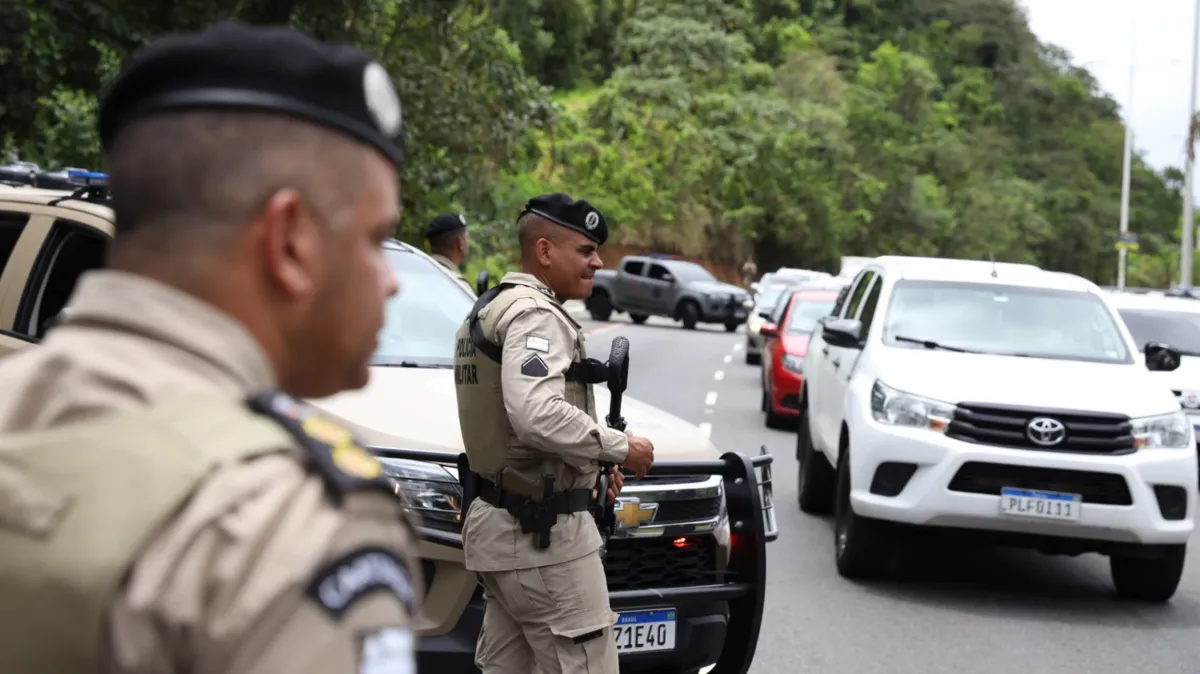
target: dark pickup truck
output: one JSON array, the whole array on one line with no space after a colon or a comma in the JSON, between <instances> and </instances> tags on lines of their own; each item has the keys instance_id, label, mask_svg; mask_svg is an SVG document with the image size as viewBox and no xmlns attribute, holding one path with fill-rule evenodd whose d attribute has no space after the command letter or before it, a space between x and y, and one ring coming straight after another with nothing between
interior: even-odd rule
<instances>
[{"instance_id":1,"label":"dark pickup truck","mask_svg":"<svg viewBox=\"0 0 1200 674\"><path fill-rule=\"evenodd\" d=\"M616 270L601 270L595 275L593 292L584 304L594 320L607 321L613 312L627 312L634 323L642 323L650 316L659 316L682 322L685 329L694 329L698 323L722 324L729 333L746 321L753 303L750 293L738 286L721 282L702 266L691 262L647 256L628 256L622 259Z\"/></svg>"}]
</instances>

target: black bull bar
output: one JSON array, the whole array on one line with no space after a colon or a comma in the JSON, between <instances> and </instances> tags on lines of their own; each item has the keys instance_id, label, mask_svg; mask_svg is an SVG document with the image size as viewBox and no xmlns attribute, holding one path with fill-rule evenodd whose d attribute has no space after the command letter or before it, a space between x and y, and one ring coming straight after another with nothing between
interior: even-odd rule
<instances>
[{"instance_id":1,"label":"black bull bar","mask_svg":"<svg viewBox=\"0 0 1200 674\"><path fill-rule=\"evenodd\" d=\"M758 455L752 457L736 452L726 452L716 461L654 461L649 476L720 475L723 481L731 538L727 570L729 582L687 587L642 589L610 592L610 603L614 610L664 602L691 603L726 601L730 605L725 644L711 674L746 674L751 666L758 642L765 600L766 566L766 544L778 538L778 528L773 497L772 456L763 445ZM385 458L414 460L456 467L462 454L379 447L367 447L372 454ZM461 536L423 528L422 535L427 541L454 548L462 549Z\"/></svg>"}]
</instances>

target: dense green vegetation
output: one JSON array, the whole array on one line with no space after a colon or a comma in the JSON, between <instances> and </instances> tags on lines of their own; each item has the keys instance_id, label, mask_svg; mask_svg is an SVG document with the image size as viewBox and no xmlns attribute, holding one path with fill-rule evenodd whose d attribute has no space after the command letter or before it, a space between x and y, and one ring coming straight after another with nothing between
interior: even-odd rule
<instances>
[{"instance_id":1,"label":"dense green vegetation","mask_svg":"<svg viewBox=\"0 0 1200 674\"><path fill-rule=\"evenodd\" d=\"M1014 0L296 0L11 0L0 7L0 145L44 166L99 166L93 123L96 96L125 55L154 35L233 15L254 22L287 22L324 38L354 40L382 61L394 75L405 104L411 162L405 169L402 238L412 241L430 215L448 209L464 210L474 223L475 265L499 268L514 243L511 221L528 195L559 189L601 205L615 226L614 242L736 264L753 252L764 270L780 265L835 269L839 255L916 254L1034 262L1111 284L1115 278L1123 131L1115 104L1064 52L1037 42ZM1133 173L1131 229L1141 235L1141 251L1131 256L1130 285L1164 285L1177 279L1181 174L1173 168L1160 175L1138 160Z\"/></svg>"}]
</instances>

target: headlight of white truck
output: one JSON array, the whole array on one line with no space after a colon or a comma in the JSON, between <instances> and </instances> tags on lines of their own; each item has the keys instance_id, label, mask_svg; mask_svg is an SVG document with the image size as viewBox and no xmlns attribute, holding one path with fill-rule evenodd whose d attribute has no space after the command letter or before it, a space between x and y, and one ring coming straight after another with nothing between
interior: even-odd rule
<instances>
[{"instance_id":1,"label":"headlight of white truck","mask_svg":"<svg viewBox=\"0 0 1200 674\"><path fill-rule=\"evenodd\" d=\"M1131 419L1131 431L1134 438L1134 447L1138 449L1188 449L1194 433L1192 426L1187 417L1181 410L1167 414Z\"/></svg>"},{"instance_id":2,"label":"headlight of white truck","mask_svg":"<svg viewBox=\"0 0 1200 674\"><path fill-rule=\"evenodd\" d=\"M876 422L896 426L922 428L944 433L954 415L954 405L944 402L912 394L895 389L877 380L872 387L870 402L872 415Z\"/></svg>"}]
</instances>

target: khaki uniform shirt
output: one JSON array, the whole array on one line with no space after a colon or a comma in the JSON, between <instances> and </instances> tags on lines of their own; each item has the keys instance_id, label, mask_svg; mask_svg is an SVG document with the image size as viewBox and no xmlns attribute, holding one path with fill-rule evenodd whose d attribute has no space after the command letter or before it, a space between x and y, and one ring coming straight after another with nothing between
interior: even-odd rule
<instances>
[{"instance_id":1,"label":"khaki uniform shirt","mask_svg":"<svg viewBox=\"0 0 1200 674\"><path fill-rule=\"evenodd\" d=\"M472 297L476 297L475 288L470 284L462 273L459 267L453 263L450 259L443 255L439 254L434 254L430 256L437 262L448 270L456 281L466 289Z\"/></svg>"},{"instance_id":2,"label":"khaki uniform shirt","mask_svg":"<svg viewBox=\"0 0 1200 674\"><path fill-rule=\"evenodd\" d=\"M628 436L596 422L591 385L587 385L587 410L571 404L564 398L566 370L580 354L581 326L563 312L540 307L531 300L520 299L498 321L496 333L486 337L502 346L501 393L510 424L518 444L543 451L556 460L556 490L593 487L598 471L597 461L624 462L628 452ZM508 512L476 499L471 505L464 523L464 552L467 569L479 571L505 571L551 565L575 560L598 550L602 542L594 518L586 511L559 516L551 534L551 547L538 549L532 534L523 533L519 523ZM531 338L546 348L538 352L548 367L547 377L532 377L521 374L522 364L530 355ZM507 273L500 283L515 283L539 289L550 302L557 302L550 289L530 274ZM542 470L532 469L521 474L532 482L542 478Z\"/></svg>"},{"instance_id":3,"label":"khaki uniform shirt","mask_svg":"<svg viewBox=\"0 0 1200 674\"><path fill-rule=\"evenodd\" d=\"M418 602L422 588L413 552L416 544L397 501L381 491L350 493L339 507L327 495L323 477L305 469L301 453L276 453L218 469L199 486L183 510L171 519L135 560L108 613L108 626L100 649L107 655L100 671L110 674L159 674L184 671L194 674L347 674L374 666L393 674L413 673L412 617L396 594L375 591L350 606L338 620L305 593L320 570L351 552L372 545L388 549L408 565ZM87 272L79 285L64 323L50 332L43 345L0 360L0 431L40 429L96 415L141 408L171 396L213 394L239 399L275 387L273 370L255 341L239 324L197 299L151 281L112 270Z\"/></svg>"}]
</instances>

